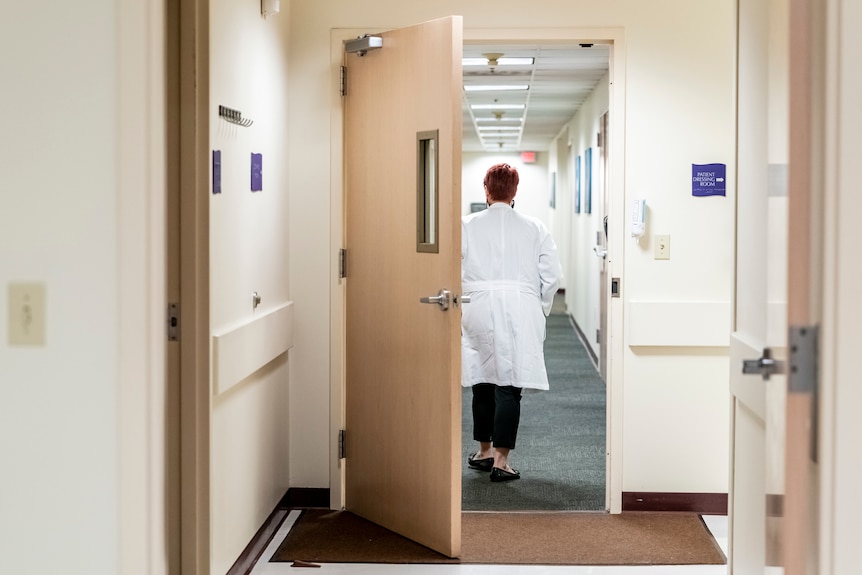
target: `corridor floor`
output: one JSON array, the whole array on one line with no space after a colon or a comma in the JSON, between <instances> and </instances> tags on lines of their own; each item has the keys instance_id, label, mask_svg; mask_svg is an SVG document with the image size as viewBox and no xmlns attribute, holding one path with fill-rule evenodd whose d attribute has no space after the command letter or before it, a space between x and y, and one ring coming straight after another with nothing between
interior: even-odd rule
<instances>
[{"instance_id":1,"label":"corridor floor","mask_svg":"<svg viewBox=\"0 0 862 575\"><path fill-rule=\"evenodd\" d=\"M314 573L321 575L486 575L491 574L514 575L723 575L727 573L727 565L651 566L586 566L508 565L419 565L389 564L322 564L319 569L314 569ZM291 567L291 563L270 563L269 560L288 533L299 512L293 511L286 519L262 555L250 575L296 575L296 568ZM727 556L727 516L704 516L705 523Z\"/></svg>"}]
</instances>

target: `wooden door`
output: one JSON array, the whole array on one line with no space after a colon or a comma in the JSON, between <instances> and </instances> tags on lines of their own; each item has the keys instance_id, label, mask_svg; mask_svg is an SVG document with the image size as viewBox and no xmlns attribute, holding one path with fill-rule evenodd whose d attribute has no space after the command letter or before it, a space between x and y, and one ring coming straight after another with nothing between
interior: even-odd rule
<instances>
[{"instance_id":1,"label":"wooden door","mask_svg":"<svg viewBox=\"0 0 862 575\"><path fill-rule=\"evenodd\" d=\"M346 305L346 508L352 512L449 556L460 555L461 490L460 311L456 297L460 295L461 72L462 18L450 17L381 34L383 48L345 55L348 91L344 99L345 233L347 252ZM449 306L420 303L420 298L436 296L441 289L451 292Z\"/></svg>"},{"instance_id":2,"label":"wooden door","mask_svg":"<svg viewBox=\"0 0 862 575\"><path fill-rule=\"evenodd\" d=\"M788 0L739 0L738 61L737 214L734 323L730 349L731 429L730 567L733 574L763 573L766 566L781 565L785 480L784 469L786 378L779 368L770 373L770 362L786 362L787 349L788 141Z\"/></svg>"}]
</instances>

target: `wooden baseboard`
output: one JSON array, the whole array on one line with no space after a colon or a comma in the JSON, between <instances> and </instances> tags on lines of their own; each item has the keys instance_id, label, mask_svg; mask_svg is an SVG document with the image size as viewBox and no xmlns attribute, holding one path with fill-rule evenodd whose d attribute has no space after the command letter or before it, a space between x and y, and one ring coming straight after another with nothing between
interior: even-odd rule
<instances>
[{"instance_id":1,"label":"wooden baseboard","mask_svg":"<svg viewBox=\"0 0 862 575\"><path fill-rule=\"evenodd\" d=\"M679 493L657 492L622 492L622 511L677 511L694 512L711 515L727 515L728 503L728 497L726 493Z\"/></svg>"},{"instance_id":2,"label":"wooden baseboard","mask_svg":"<svg viewBox=\"0 0 862 575\"><path fill-rule=\"evenodd\" d=\"M287 509L277 507L269 516L240 555L226 575L246 575L250 574L255 564L275 534L288 513Z\"/></svg>"},{"instance_id":3,"label":"wooden baseboard","mask_svg":"<svg viewBox=\"0 0 862 575\"><path fill-rule=\"evenodd\" d=\"M283 496L228 572L227 575L249 575L257 561L281 525L290 509L297 508L318 507L329 508L330 489L326 488L290 488Z\"/></svg>"}]
</instances>

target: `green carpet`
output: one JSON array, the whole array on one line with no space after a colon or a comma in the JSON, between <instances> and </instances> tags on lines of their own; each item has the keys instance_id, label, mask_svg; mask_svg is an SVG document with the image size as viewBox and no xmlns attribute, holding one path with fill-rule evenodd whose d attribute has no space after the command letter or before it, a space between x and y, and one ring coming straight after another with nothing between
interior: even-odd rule
<instances>
[{"instance_id":1,"label":"green carpet","mask_svg":"<svg viewBox=\"0 0 862 575\"><path fill-rule=\"evenodd\" d=\"M545 357L551 391L524 394L517 445L510 455L510 464L521 472L522 480L501 484L490 484L488 474L471 469L466 464L466 457L479 446L472 438L472 389L464 389L462 416L462 510L467 511L490 511L605 510L606 388L576 333L558 295L554 308L547 321Z\"/></svg>"}]
</instances>

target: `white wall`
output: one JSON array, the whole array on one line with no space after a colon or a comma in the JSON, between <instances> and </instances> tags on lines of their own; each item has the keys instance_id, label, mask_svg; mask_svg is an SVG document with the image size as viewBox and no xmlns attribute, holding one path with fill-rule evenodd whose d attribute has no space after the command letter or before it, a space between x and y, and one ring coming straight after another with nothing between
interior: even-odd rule
<instances>
[{"instance_id":1,"label":"white wall","mask_svg":"<svg viewBox=\"0 0 862 575\"><path fill-rule=\"evenodd\" d=\"M624 241L625 263L622 288L627 320L634 314L633 302L671 302L666 315L650 326L658 343L665 327L683 324L674 345L625 347L624 491L727 491L729 367L726 348L709 345L698 329L705 313L701 302L726 304L727 327L715 326L709 332L725 346L729 340L731 285L734 250L734 36L734 2L729 2L681 3L673 18L651 18L654 27L649 41L639 42L639 28L628 34L626 134L626 208L623 226L630 216L630 199L645 198L648 206L647 236L637 244L627 234ZM691 163L727 163L728 197L695 198L691 194ZM670 261L655 261L649 235L671 234ZM634 326L627 325L627 339Z\"/></svg>"},{"instance_id":2,"label":"white wall","mask_svg":"<svg viewBox=\"0 0 862 575\"><path fill-rule=\"evenodd\" d=\"M711 36L723 38L703 50L692 50L688 27L663 34L640 49L627 52L626 163L624 217L612 213L608 227L624 226L622 249L609 250L610 260L623 259L622 290L625 305L623 491L723 492L727 490L728 440L727 415L728 353L734 224L733 190L733 46L732 5L703 8L702 18L719 25ZM599 325L598 260L591 250L602 227L597 190L599 163L596 135L602 113L608 110L608 78L599 85L556 143L567 138L573 143L566 156L563 145L549 169L565 170L581 155L582 211L576 215L570 203L555 213L555 229L572 230L565 271L570 283L566 295L568 308L585 334L594 334ZM729 181L727 197L694 198L691 194L691 163L726 163ZM647 201L646 235L637 242L629 235L630 201L642 198ZM586 171L584 151L591 146L593 167L592 214L583 211ZM710 74L717 81L709 86L684 80L684 75L704 61L710 62ZM655 234L671 234L671 260L656 261L653 254ZM717 309L717 321L706 320Z\"/></svg>"},{"instance_id":3,"label":"white wall","mask_svg":"<svg viewBox=\"0 0 862 575\"><path fill-rule=\"evenodd\" d=\"M340 105L332 84L333 72L330 68L330 30L334 28L382 28L406 25L451 14L463 14L465 28L516 27L624 27L626 46L626 188L629 195L644 195L651 200L651 233L672 233L672 260L659 269L648 253L626 242L625 288L628 298L683 300L698 299L728 301L732 252L732 197L696 200L686 192L691 162L726 162L732 175L733 129L733 2L692 3L685 0L659 0L647 4L633 0L604 2L550 0L534 3L528 12L515 1L408 3L391 0L372 0L361 3L336 0L328 2L291 2L291 134L290 155L291 225L291 295L297 303L297 333L304 334L291 365L291 485L329 486L329 309L332 260L336 246L330 246L330 113ZM628 349L625 354L625 404L624 491L725 491L727 487L727 360L723 351L646 352Z\"/></svg>"},{"instance_id":4,"label":"white wall","mask_svg":"<svg viewBox=\"0 0 862 575\"><path fill-rule=\"evenodd\" d=\"M211 325L214 335L260 316L289 300L288 252L289 206L287 166L288 50L287 35L290 21L288 9L263 20L259 3L239 3L228 0L210 2L210 61L211 147L221 151L222 194L210 196ZM289 486L289 447L287 415L289 408L289 365L287 353L282 355L226 391L213 387L211 460L212 526L212 573L226 573ZM263 153L263 192L250 192L250 153ZM235 126L217 117L219 104L237 109L254 122L250 127ZM252 292L258 292L263 302L255 311L252 305Z\"/></svg>"},{"instance_id":5,"label":"white wall","mask_svg":"<svg viewBox=\"0 0 862 575\"><path fill-rule=\"evenodd\" d=\"M0 26L1 74L0 106L7 111L0 137L0 280L0 356L0 450L4 463L0 481L0 571L7 573L117 573L118 514L117 385L118 290L116 164L115 137L118 129L113 1L99 0L80 6L62 2L50 2L51 17L24 4L6 5ZM44 347L11 347L7 338L7 284L22 281L43 283L46 288L46 343ZM39 536L21 537L22 532Z\"/></svg>"},{"instance_id":6,"label":"white wall","mask_svg":"<svg viewBox=\"0 0 862 575\"><path fill-rule=\"evenodd\" d=\"M149 444L148 425L159 425L159 392L149 396L148 382L163 379L163 363L155 362L147 323L158 295L148 273L151 263L164 269L159 238L150 235L153 229L164 229L163 193L159 169L163 160L149 138L160 130L160 62L149 59L148 42L162 34L157 26L151 37L126 28L132 16L139 32L150 26L150 2L124 7L111 0L96 0L83 6L51 0L36 10L25 4L6 5L0 23L1 77L0 107L7 111L0 135L0 392L0 454L4 462L0 480L0 573L129 574L161 571L160 556L147 554L165 543L148 537L164 513L164 480L152 482L153 456L164 458L159 446ZM12 346L8 337L7 287L11 282L36 282L45 285L45 345L33 347ZM129 397L143 400L130 405Z\"/></svg>"},{"instance_id":7,"label":"white wall","mask_svg":"<svg viewBox=\"0 0 862 575\"><path fill-rule=\"evenodd\" d=\"M584 334L594 334L600 326L599 313L599 261L592 249L596 242L596 232L603 231L601 213L602 198L598 188L599 152L596 136L600 128L599 119L609 108L609 75L604 75L577 113L568 124L555 144L567 144L558 148L567 152L556 159L561 169L566 169L570 174L566 187L558 197L558 209L555 215L556 228L569 230L569 243L567 247L567 257L564 261L564 273L569 279L566 295L567 310L573 317ZM586 156L584 151L592 147L593 179L591 213L586 212ZM575 162L580 155L581 204L579 212L575 212L576 173ZM587 341L598 357L599 347L594 338L588 336Z\"/></svg>"},{"instance_id":8,"label":"white wall","mask_svg":"<svg viewBox=\"0 0 862 575\"><path fill-rule=\"evenodd\" d=\"M688 491L721 492L727 491L727 351L733 254L733 189L731 183L727 197L693 198L689 181L692 163L725 163L732 179L733 104L732 15L729 5L718 9L728 41L708 58L711 72L725 79L726 92L668 77L666 66L670 56L681 70L696 69L707 55L697 51L679 50L659 39L644 51L656 53L637 70L629 55L627 74L625 218L611 216L610 226L624 225L623 245L609 254L610 259L625 258L622 281L626 320L624 423L624 491ZM570 288L566 295L568 308L584 332L592 335L599 326L598 260L591 251L602 225L597 206L602 200L593 184L592 214L563 211L561 226L573 230L566 271ZM574 156L581 155L582 207L586 173L584 149L593 148L593 181L597 181L599 165L596 138L601 114L608 109L607 80L602 81L569 125L567 137L573 142L569 156L556 159L570 165ZM628 229L631 199L647 200L647 234L636 243ZM671 234L671 260L658 262L653 255L655 234ZM657 318L645 327L639 318L661 305ZM706 315L718 309L719 320L704 327ZM642 81L643 97L632 97Z\"/></svg>"}]
</instances>

